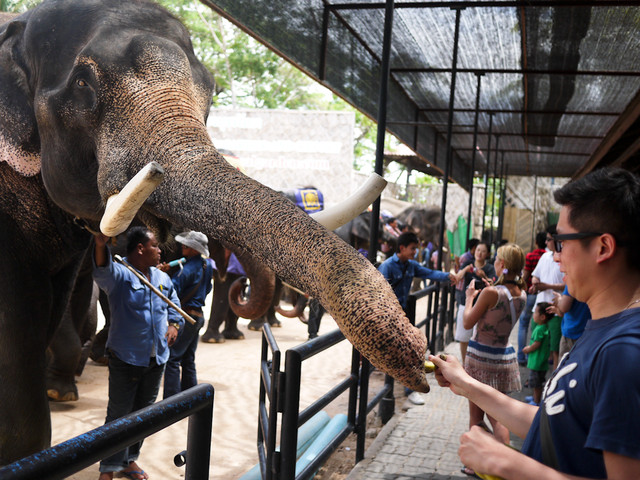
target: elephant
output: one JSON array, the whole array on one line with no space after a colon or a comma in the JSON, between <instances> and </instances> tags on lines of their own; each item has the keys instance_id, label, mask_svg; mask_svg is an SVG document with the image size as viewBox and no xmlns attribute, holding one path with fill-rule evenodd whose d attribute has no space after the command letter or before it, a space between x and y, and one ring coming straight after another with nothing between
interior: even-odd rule
<instances>
[{"instance_id":1,"label":"elephant","mask_svg":"<svg viewBox=\"0 0 640 480\"><path fill-rule=\"evenodd\" d=\"M403 224L410 226L423 244L431 243L438 244L438 237L440 229L441 215L441 209L438 207L418 206L414 205L404 209L396 215L397 220Z\"/></svg>"},{"instance_id":2,"label":"elephant","mask_svg":"<svg viewBox=\"0 0 640 480\"><path fill-rule=\"evenodd\" d=\"M344 241L366 256L368 253L370 242L370 233L371 213L365 211L348 223L336 229L335 233ZM379 250L385 244L394 244L394 240L384 228L380 221L378 231Z\"/></svg>"},{"instance_id":3,"label":"elephant","mask_svg":"<svg viewBox=\"0 0 640 480\"><path fill-rule=\"evenodd\" d=\"M97 317L98 288L93 281L91 257L87 254L84 258L63 317L48 347L48 357L46 377L46 387L48 399L55 401L76 401L79 397L75 377L81 375L90 352L91 345L96 333Z\"/></svg>"},{"instance_id":4,"label":"elephant","mask_svg":"<svg viewBox=\"0 0 640 480\"><path fill-rule=\"evenodd\" d=\"M319 299L333 317L349 341L375 366L418 392L429 390L424 364L427 338L410 324L389 285L370 262L318 222L277 193L233 168L217 151L205 127L214 89L213 77L194 54L188 32L180 22L159 5L147 0L46 0L33 9L0 26L0 89L0 225L0 366L0 464L6 464L47 447L52 439L46 388L46 350L61 321L85 255L98 230L112 237L122 232L134 217L148 226L162 243L170 240L171 229L198 230L241 255L251 255L288 283Z\"/></svg>"}]
</instances>

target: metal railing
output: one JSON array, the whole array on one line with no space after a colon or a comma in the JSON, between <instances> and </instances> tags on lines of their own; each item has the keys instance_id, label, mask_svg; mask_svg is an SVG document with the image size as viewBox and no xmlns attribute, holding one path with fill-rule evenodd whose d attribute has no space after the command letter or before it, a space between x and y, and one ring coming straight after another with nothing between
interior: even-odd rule
<instances>
[{"instance_id":1,"label":"metal railing","mask_svg":"<svg viewBox=\"0 0 640 480\"><path fill-rule=\"evenodd\" d=\"M424 327L424 332L428 342L428 350L433 354L443 350L445 344L450 343L453 339L453 327L455 307L455 287L441 284L436 282L431 284L425 288L410 294L408 298L406 312L409 319L418 329ZM422 320L416 321L416 308L417 300L424 298L427 297L427 307L425 316Z\"/></svg>"},{"instance_id":2,"label":"metal railing","mask_svg":"<svg viewBox=\"0 0 640 480\"><path fill-rule=\"evenodd\" d=\"M300 405L301 366L303 361L345 340L341 330L335 330L285 351L285 371L280 371L281 353L269 326L265 324L263 333L259 406L258 453L261 475L264 480L296 480L309 478L319 469L338 446L353 432L357 434L356 463L364 457L366 425L366 416L379 403L386 399L386 406L380 410L389 412L388 402L391 397L391 413L384 421L388 420L393 413L393 379L387 376L383 387L368 402L368 382L370 371L370 364L353 348L350 375L343 380L302 411ZM349 394L346 425L320 450L316 457L296 474L298 428L347 390ZM280 428L280 445L277 449L278 413L282 413Z\"/></svg>"},{"instance_id":3,"label":"metal railing","mask_svg":"<svg viewBox=\"0 0 640 480\"><path fill-rule=\"evenodd\" d=\"M209 476L214 390L210 384L201 384L157 403L109 423L62 443L0 468L0 478L10 480L52 480L63 479L189 416L186 454L182 452L186 457L185 480L207 480Z\"/></svg>"}]
</instances>

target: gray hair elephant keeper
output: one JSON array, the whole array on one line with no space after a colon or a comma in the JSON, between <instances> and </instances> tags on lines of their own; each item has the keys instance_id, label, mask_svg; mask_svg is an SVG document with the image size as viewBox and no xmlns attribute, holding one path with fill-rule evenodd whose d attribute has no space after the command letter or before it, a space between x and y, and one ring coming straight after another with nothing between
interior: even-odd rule
<instances>
[{"instance_id":1,"label":"gray hair elephant keeper","mask_svg":"<svg viewBox=\"0 0 640 480\"><path fill-rule=\"evenodd\" d=\"M213 269L211 262L206 259L209 255L207 236L195 230L181 233L175 237L176 241L181 244L182 254L186 259L184 267L171 278L183 309L196 320L195 325L187 323L177 340L170 350L170 356L165 371L163 398L167 398L189 388L197 385L197 378L195 360L195 354L198 342L198 333L205 321L202 309L205 303L206 297L212 289Z\"/></svg>"},{"instance_id":2,"label":"gray hair elephant keeper","mask_svg":"<svg viewBox=\"0 0 640 480\"><path fill-rule=\"evenodd\" d=\"M109 360L109 385L106 423L153 404L156 400L165 366L170 354L169 348L176 340L184 321L180 314L157 295L140 279L144 277L157 289L179 306L178 295L169 276L155 267L159 263L161 251L154 234L144 227L134 227L128 232L126 262L133 270L122 264L114 262L106 245L108 237L101 234L95 236L93 279L108 296L111 309L111 321L106 347ZM112 480L114 472L120 472L130 478L147 479L147 475L136 463L142 445L140 441L100 462L100 480Z\"/></svg>"}]
</instances>

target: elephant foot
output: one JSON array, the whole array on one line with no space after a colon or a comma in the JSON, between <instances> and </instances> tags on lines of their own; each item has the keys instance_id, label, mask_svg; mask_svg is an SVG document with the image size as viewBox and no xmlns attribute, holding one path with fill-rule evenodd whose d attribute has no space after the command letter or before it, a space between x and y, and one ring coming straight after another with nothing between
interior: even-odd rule
<instances>
[{"instance_id":1,"label":"elephant foot","mask_svg":"<svg viewBox=\"0 0 640 480\"><path fill-rule=\"evenodd\" d=\"M62 394L56 390L52 389L47 389L47 395L50 401L63 402L78 401L78 395L77 391L75 392L67 392Z\"/></svg>"},{"instance_id":2,"label":"elephant foot","mask_svg":"<svg viewBox=\"0 0 640 480\"><path fill-rule=\"evenodd\" d=\"M245 338L244 334L239 330L227 330L223 331L224 338L232 340L241 340Z\"/></svg>"},{"instance_id":3,"label":"elephant foot","mask_svg":"<svg viewBox=\"0 0 640 480\"><path fill-rule=\"evenodd\" d=\"M99 365L103 366L107 366L109 362L108 361L108 357L104 356L100 357L91 357L94 362Z\"/></svg>"},{"instance_id":4,"label":"elephant foot","mask_svg":"<svg viewBox=\"0 0 640 480\"><path fill-rule=\"evenodd\" d=\"M47 380L47 395L50 400L58 402L62 402L77 401L79 397L77 388L75 383L72 379L71 381L60 378L55 378L49 377Z\"/></svg>"},{"instance_id":5,"label":"elephant foot","mask_svg":"<svg viewBox=\"0 0 640 480\"><path fill-rule=\"evenodd\" d=\"M270 318L269 321L269 325L273 328L280 328L282 327L282 323L278 320L275 318Z\"/></svg>"},{"instance_id":6,"label":"elephant foot","mask_svg":"<svg viewBox=\"0 0 640 480\"><path fill-rule=\"evenodd\" d=\"M213 333L207 332L201 337L201 341L204 343L224 343L225 341L225 336L217 332Z\"/></svg>"},{"instance_id":7,"label":"elephant foot","mask_svg":"<svg viewBox=\"0 0 640 480\"><path fill-rule=\"evenodd\" d=\"M248 326L247 328L250 330L255 331L260 331L265 322L263 317L259 319L256 319L251 321Z\"/></svg>"}]
</instances>

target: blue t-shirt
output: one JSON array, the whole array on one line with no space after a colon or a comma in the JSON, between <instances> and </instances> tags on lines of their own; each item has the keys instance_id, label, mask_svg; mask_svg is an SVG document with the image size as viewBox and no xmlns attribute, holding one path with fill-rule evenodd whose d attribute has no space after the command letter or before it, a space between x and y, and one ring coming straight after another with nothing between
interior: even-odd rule
<instances>
[{"instance_id":1,"label":"blue t-shirt","mask_svg":"<svg viewBox=\"0 0 640 480\"><path fill-rule=\"evenodd\" d=\"M640 308L634 308L603 319L588 321L584 332L572 350L565 356L545 387L543 394L543 405L548 415L551 433L561 472L589 478L607 478L602 451L608 451L640 460L640 415L636 414L640 406L640 379L637 363L640 358ZM522 448L523 453L539 461L542 459L539 427L540 411L535 417Z\"/></svg>"},{"instance_id":2,"label":"blue t-shirt","mask_svg":"<svg viewBox=\"0 0 640 480\"><path fill-rule=\"evenodd\" d=\"M392 287L401 306L405 309L413 278L416 277L442 282L449 280L449 274L444 272L429 269L421 265L416 260L409 260L403 263L399 259L396 253L386 260L379 266L379 270Z\"/></svg>"},{"instance_id":3,"label":"blue t-shirt","mask_svg":"<svg viewBox=\"0 0 640 480\"><path fill-rule=\"evenodd\" d=\"M579 338L582 334L586 325L587 321L591 318L591 314L588 305L573 298L572 307L566 312L562 318L561 328L563 336L574 340ZM562 295L570 296L568 289L566 286Z\"/></svg>"},{"instance_id":4,"label":"blue t-shirt","mask_svg":"<svg viewBox=\"0 0 640 480\"><path fill-rule=\"evenodd\" d=\"M172 281L177 292L178 297L183 299L180 304L183 309L188 307L199 308L204 307L206 297L212 288L212 281L213 269L211 264L203 257L197 255L188 259L183 268L172 277ZM194 294L184 301L184 298L194 290L196 286L198 287Z\"/></svg>"}]
</instances>

